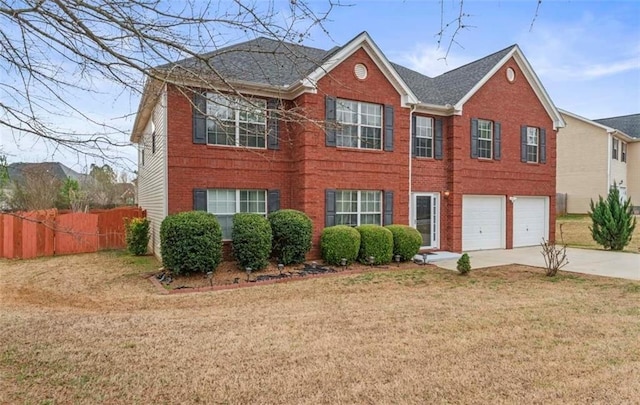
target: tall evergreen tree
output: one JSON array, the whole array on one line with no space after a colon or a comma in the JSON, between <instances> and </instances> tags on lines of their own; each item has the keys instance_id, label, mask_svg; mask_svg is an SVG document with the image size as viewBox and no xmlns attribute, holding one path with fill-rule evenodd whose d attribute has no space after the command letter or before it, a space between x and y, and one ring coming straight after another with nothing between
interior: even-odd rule
<instances>
[{"instance_id":1,"label":"tall evergreen tree","mask_svg":"<svg viewBox=\"0 0 640 405\"><path fill-rule=\"evenodd\" d=\"M629 197L624 201L621 200L619 190L614 182L605 201L600 195L597 204L591 199L589 216L592 220L592 227L589 228L595 241L606 249L617 250L621 250L631 241L632 235L636 225L636 219L633 214L633 207Z\"/></svg>"}]
</instances>

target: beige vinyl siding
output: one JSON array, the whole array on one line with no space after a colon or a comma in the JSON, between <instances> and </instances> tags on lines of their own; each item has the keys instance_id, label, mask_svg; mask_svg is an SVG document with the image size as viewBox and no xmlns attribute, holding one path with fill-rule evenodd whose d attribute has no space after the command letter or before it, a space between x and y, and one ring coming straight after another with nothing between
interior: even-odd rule
<instances>
[{"instance_id":1,"label":"beige vinyl siding","mask_svg":"<svg viewBox=\"0 0 640 405\"><path fill-rule=\"evenodd\" d=\"M629 143L627 147L628 154L627 155L627 196L630 197L634 206L640 207L640 141Z\"/></svg>"},{"instance_id":2,"label":"beige vinyl siding","mask_svg":"<svg viewBox=\"0 0 640 405\"><path fill-rule=\"evenodd\" d=\"M591 199L597 199L598 195L606 195L608 191L608 184L609 162L611 155L609 144L610 138L605 129L596 126L563 114L567 126L560 129L557 138L557 183L556 187L557 193L567 193L567 213L585 213L589 211L589 203Z\"/></svg>"},{"instance_id":3,"label":"beige vinyl siding","mask_svg":"<svg viewBox=\"0 0 640 405\"><path fill-rule=\"evenodd\" d=\"M147 217L150 221L150 238L149 249L160 259L160 224L167 214L166 151L167 126L166 121L166 87L154 107L151 117L145 128L139 144L138 161L138 204L147 211ZM152 149L152 127L155 127L155 154ZM144 164L142 164L142 149L144 149Z\"/></svg>"}]
</instances>

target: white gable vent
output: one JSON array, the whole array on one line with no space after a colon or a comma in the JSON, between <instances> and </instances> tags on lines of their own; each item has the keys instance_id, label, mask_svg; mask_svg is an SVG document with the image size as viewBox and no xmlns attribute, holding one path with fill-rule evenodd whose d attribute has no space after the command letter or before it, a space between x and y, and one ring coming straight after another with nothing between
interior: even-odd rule
<instances>
[{"instance_id":1,"label":"white gable vent","mask_svg":"<svg viewBox=\"0 0 640 405\"><path fill-rule=\"evenodd\" d=\"M368 72L366 66L363 64L359 63L355 65L354 69L354 73L357 78L361 80L363 80L367 78Z\"/></svg>"}]
</instances>

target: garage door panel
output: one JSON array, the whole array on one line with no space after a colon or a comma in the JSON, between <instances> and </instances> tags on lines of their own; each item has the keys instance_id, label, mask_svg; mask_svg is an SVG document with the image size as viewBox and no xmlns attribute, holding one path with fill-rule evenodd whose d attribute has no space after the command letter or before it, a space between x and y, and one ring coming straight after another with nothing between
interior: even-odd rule
<instances>
[{"instance_id":1,"label":"garage door panel","mask_svg":"<svg viewBox=\"0 0 640 405\"><path fill-rule=\"evenodd\" d=\"M463 212L462 247L464 251L472 250L495 249L504 247L504 197L500 196L463 196Z\"/></svg>"},{"instance_id":2,"label":"garage door panel","mask_svg":"<svg viewBox=\"0 0 640 405\"><path fill-rule=\"evenodd\" d=\"M513 209L513 247L534 246L540 244L543 238L548 240L548 206L548 197L516 197Z\"/></svg>"}]
</instances>

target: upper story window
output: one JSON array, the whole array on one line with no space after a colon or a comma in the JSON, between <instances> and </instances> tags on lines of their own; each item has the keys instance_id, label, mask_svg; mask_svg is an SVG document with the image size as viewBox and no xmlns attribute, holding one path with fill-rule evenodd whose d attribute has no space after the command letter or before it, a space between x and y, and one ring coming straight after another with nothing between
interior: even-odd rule
<instances>
[{"instance_id":1,"label":"upper story window","mask_svg":"<svg viewBox=\"0 0 640 405\"><path fill-rule=\"evenodd\" d=\"M538 161L539 134L539 129L534 127L527 127L526 154L527 158L527 162L533 162L537 163Z\"/></svg>"},{"instance_id":2,"label":"upper story window","mask_svg":"<svg viewBox=\"0 0 640 405\"><path fill-rule=\"evenodd\" d=\"M207 117L206 122L207 143L214 145L239 146L245 147L266 148L267 117L265 112L266 108L266 101L261 99L244 99L212 93L207 93L206 108Z\"/></svg>"},{"instance_id":3,"label":"upper story window","mask_svg":"<svg viewBox=\"0 0 640 405\"><path fill-rule=\"evenodd\" d=\"M627 160L627 143L625 142L621 142L621 160L622 162L626 162Z\"/></svg>"},{"instance_id":4,"label":"upper story window","mask_svg":"<svg viewBox=\"0 0 640 405\"><path fill-rule=\"evenodd\" d=\"M207 211L215 215L221 226L224 240L231 240L233 224L232 218L235 213L255 213L267 216L267 211L266 190L246 190L224 189L209 189L207 192Z\"/></svg>"},{"instance_id":5,"label":"upper story window","mask_svg":"<svg viewBox=\"0 0 640 405\"><path fill-rule=\"evenodd\" d=\"M336 193L336 206L335 225L342 225L357 226L367 224L371 224L382 225L382 214L381 191L375 191L337 190Z\"/></svg>"},{"instance_id":6,"label":"upper story window","mask_svg":"<svg viewBox=\"0 0 640 405\"><path fill-rule=\"evenodd\" d=\"M471 123L471 157L474 158L500 160L501 158L501 123L496 121L492 121L484 119L480 119L472 118Z\"/></svg>"},{"instance_id":7,"label":"upper story window","mask_svg":"<svg viewBox=\"0 0 640 405\"><path fill-rule=\"evenodd\" d=\"M337 99L336 104L336 121L338 125L336 132L336 146L366 149L382 149L382 106L377 104Z\"/></svg>"},{"instance_id":8,"label":"upper story window","mask_svg":"<svg viewBox=\"0 0 640 405\"><path fill-rule=\"evenodd\" d=\"M619 147L619 140L615 138L612 138L612 159L616 160L618 159Z\"/></svg>"},{"instance_id":9,"label":"upper story window","mask_svg":"<svg viewBox=\"0 0 640 405\"><path fill-rule=\"evenodd\" d=\"M493 144L493 122L485 120L478 120L478 157L480 158L491 159L493 156L492 152L493 150L492 146Z\"/></svg>"},{"instance_id":10,"label":"upper story window","mask_svg":"<svg viewBox=\"0 0 640 405\"><path fill-rule=\"evenodd\" d=\"M416 116L415 125L416 126L415 131L416 135L415 140L415 155L421 157L425 157L434 158L434 145L433 141L434 135L434 122L433 118L428 117Z\"/></svg>"}]
</instances>

